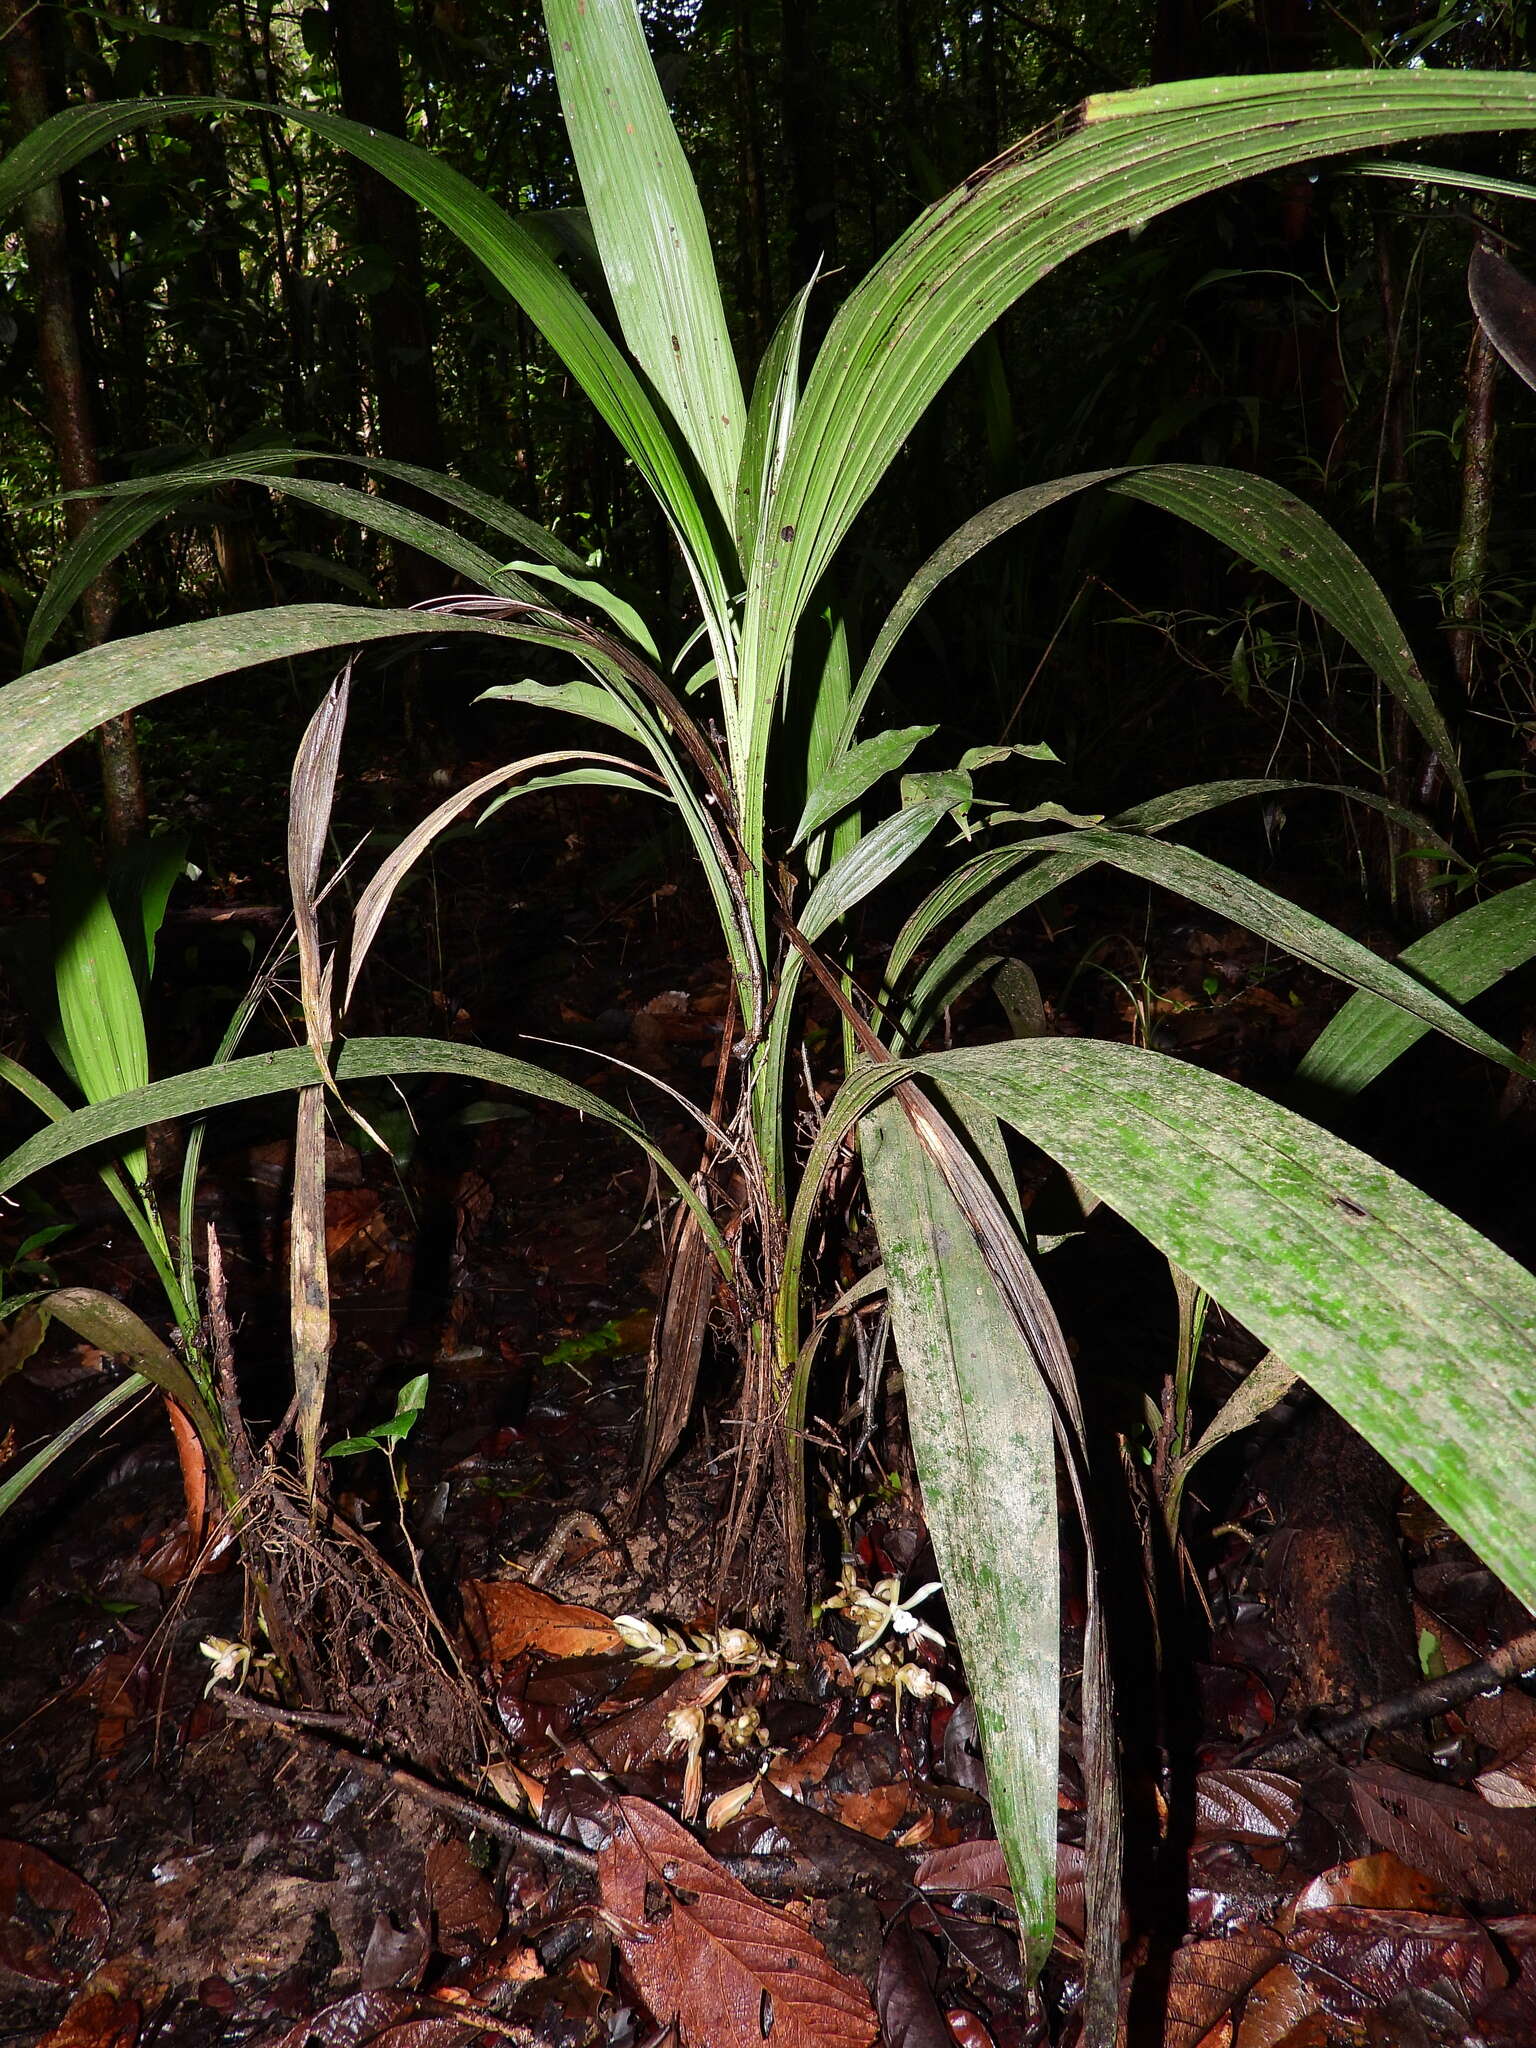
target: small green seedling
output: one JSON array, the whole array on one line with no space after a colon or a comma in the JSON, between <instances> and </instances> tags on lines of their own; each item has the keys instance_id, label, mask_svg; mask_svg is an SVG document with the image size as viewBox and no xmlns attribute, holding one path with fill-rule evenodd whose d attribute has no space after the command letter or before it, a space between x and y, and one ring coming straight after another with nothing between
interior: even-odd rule
<instances>
[{"instance_id":1,"label":"small green seedling","mask_svg":"<svg viewBox=\"0 0 1536 2048\"><path fill-rule=\"evenodd\" d=\"M379 1451L388 1459L392 1485L398 1500L403 1501L408 1490L405 1475L396 1465L396 1448L408 1438L425 1407L429 1375L420 1373L399 1389L394 1415L360 1435L348 1438L327 1448L325 1455L331 1459Z\"/></svg>"}]
</instances>

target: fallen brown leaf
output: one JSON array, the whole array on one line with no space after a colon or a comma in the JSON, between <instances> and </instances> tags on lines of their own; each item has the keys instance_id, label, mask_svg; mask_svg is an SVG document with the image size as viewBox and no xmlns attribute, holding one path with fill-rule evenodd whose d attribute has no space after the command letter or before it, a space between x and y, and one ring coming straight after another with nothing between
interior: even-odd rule
<instances>
[{"instance_id":1,"label":"fallen brown leaf","mask_svg":"<svg viewBox=\"0 0 1536 2048\"><path fill-rule=\"evenodd\" d=\"M1508 1973L1486 1928L1467 1917L1351 1907L1334 1907L1298 1916L1286 1942L1300 1975L1309 1980L1320 2001L1331 2011L1350 2019L1384 2006L1400 1989L1452 1985L1465 1997L1467 2008L1474 2013L1508 1982Z\"/></svg>"},{"instance_id":2,"label":"fallen brown leaf","mask_svg":"<svg viewBox=\"0 0 1536 2048\"><path fill-rule=\"evenodd\" d=\"M678 1821L646 1802L625 1796L615 1802L623 1823L597 1858L602 1905L615 1926L626 1966L660 2026L676 2021L684 2042L703 2048L869 2048L875 2037L875 2016L863 1987L834 1968L806 1928L756 1897L723 1870Z\"/></svg>"},{"instance_id":3,"label":"fallen brown leaf","mask_svg":"<svg viewBox=\"0 0 1536 2048\"><path fill-rule=\"evenodd\" d=\"M0 1839L0 1965L36 1982L55 1985L79 1984L102 1958L110 1933L110 1917L100 1896L76 1874L39 1849L14 1840Z\"/></svg>"},{"instance_id":4,"label":"fallen brown leaf","mask_svg":"<svg viewBox=\"0 0 1536 2048\"><path fill-rule=\"evenodd\" d=\"M1475 1795L1382 1764L1357 1768L1350 1774L1354 1810L1372 1840L1455 1891L1483 1902L1529 1903L1536 1898L1536 1822L1528 1812L1495 1808Z\"/></svg>"},{"instance_id":5,"label":"fallen brown leaf","mask_svg":"<svg viewBox=\"0 0 1536 2048\"><path fill-rule=\"evenodd\" d=\"M609 1617L589 1608L563 1603L523 1581L465 1581L461 1587L466 1622L483 1660L493 1664L508 1664L527 1650L559 1658L608 1654L621 1649L621 1640Z\"/></svg>"},{"instance_id":6,"label":"fallen brown leaf","mask_svg":"<svg viewBox=\"0 0 1536 2048\"><path fill-rule=\"evenodd\" d=\"M1241 1929L1225 1937L1189 1942L1174 1952L1169 1968L1164 2029L1164 2048L1199 2048L1200 2043L1237 2002L1283 1955L1280 1941L1268 1928Z\"/></svg>"},{"instance_id":7,"label":"fallen brown leaf","mask_svg":"<svg viewBox=\"0 0 1536 2048\"><path fill-rule=\"evenodd\" d=\"M432 1844L427 1853L425 1873L427 1896L437 1928L440 1945L452 1948L464 1946L483 1948L495 1941L501 1930L503 1912L489 1880L472 1860L465 1844L456 1838Z\"/></svg>"},{"instance_id":8,"label":"fallen brown leaf","mask_svg":"<svg viewBox=\"0 0 1536 2048\"><path fill-rule=\"evenodd\" d=\"M138 2001L103 1990L86 1989L72 2002L59 2024L38 2042L38 2048L135 2048L142 2022L142 2010Z\"/></svg>"},{"instance_id":9,"label":"fallen brown leaf","mask_svg":"<svg viewBox=\"0 0 1536 2048\"><path fill-rule=\"evenodd\" d=\"M1289 1963L1281 1963L1269 1970L1247 1994L1234 2048L1327 2048L1329 2034L1326 2016L1313 1991L1300 1978Z\"/></svg>"}]
</instances>

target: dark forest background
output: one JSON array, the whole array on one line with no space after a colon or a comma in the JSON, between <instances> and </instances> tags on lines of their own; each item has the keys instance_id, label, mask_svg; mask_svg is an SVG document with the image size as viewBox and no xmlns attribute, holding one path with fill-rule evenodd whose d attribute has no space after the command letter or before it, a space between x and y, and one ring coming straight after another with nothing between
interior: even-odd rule
<instances>
[{"instance_id":1,"label":"dark forest background","mask_svg":"<svg viewBox=\"0 0 1536 2048\"><path fill-rule=\"evenodd\" d=\"M1061 270L978 349L924 423L854 540L856 586L888 599L920 556L984 500L1040 476L1146 458L1226 463L1286 480L1349 535L1406 615L1447 707L1473 692L1469 769L1493 775L1490 851L1523 864L1527 744L1532 715L1527 395L1508 381L1479 398L1463 269L1482 220L1504 233L1518 261L1523 209L1328 168L1220 193ZM132 136L97 154L64 187L63 258L81 374L62 398L22 234L0 241L0 350L9 389L0 436L0 673L15 673L29 616L62 541L59 480L115 479L272 444L363 451L451 471L518 504L687 631L685 592L660 524L615 447L514 306L405 199L304 133L230 117ZM1090 8L940 0L666 0L645 14L704 196L744 364L754 364L782 308L820 261L812 327L929 198L1090 92L1174 76L1363 63L1510 66L1529 61L1526 8L1327 5L1103 1ZM1372 692L1287 600L1147 510L1088 499L979 559L932 607L892 677L898 712L938 716L969 740L1048 737L1096 810L1168 779L1246 767L1400 785L1413 776ZM176 0L131 11L2 0L11 134L67 100L209 92L322 105L426 143L504 203L533 216L599 294L536 7L471 0L333 0L327 6ZM226 485L150 533L68 629L90 640L203 614L316 597L411 600L443 588L443 571L307 507ZM283 758L305 710L298 691L226 720L204 700L140 720L151 814L183 822L210 802L264 811L269 794L256 757ZM1468 409L1501 436L1477 647L1457 656L1454 575ZM1449 144L1435 161L1515 176L1521 142ZM409 707L379 699L380 743L422 732ZM444 716L433 744L463 741Z\"/></svg>"}]
</instances>

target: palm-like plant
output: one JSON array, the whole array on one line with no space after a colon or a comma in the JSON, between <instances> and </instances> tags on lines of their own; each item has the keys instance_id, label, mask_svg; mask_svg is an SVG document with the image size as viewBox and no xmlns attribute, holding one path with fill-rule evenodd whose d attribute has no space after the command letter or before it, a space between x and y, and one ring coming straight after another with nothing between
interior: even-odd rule
<instances>
[{"instance_id":1,"label":"palm-like plant","mask_svg":"<svg viewBox=\"0 0 1536 2048\"><path fill-rule=\"evenodd\" d=\"M1072 1364L1034 1267L1001 1136L1006 1124L1038 1143L1335 1402L1527 1601L1536 1601L1535 1282L1492 1246L1381 1167L1299 1117L1189 1066L1118 1044L1040 1040L925 1054L937 1011L991 962L987 941L1011 916L1096 864L1109 864L1217 908L1362 991L1335 1027L1331 1073L1355 1087L1432 1026L1495 1059L1512 1059L1446 999L1473 991L1489 960L1532 951L1530 902L1410 972L1164 834L1184 820L1275 784L1231 781L1182 790L1087 827L1045 807L997 815L906 921L877 988L863 985L845 938L848 915L972 801L972 779L1004 749L902 780L895 809L876 796L931 728L865 731L886 660L928 594L983 545L1076 491L1116 490L1187 518L1285 581L1345 637L1456 776L1454 746L1382 593L1357 557L1302 503L1258 478L1176 465L1102 472L1035 485L977 515L915 574L856 671L838 591L839 550L925 407L997 316L1070 255L1233 179L1409 137L1536 126L1536 78L1419 72L1224 79L1095 97L1050 132L1020 142L925 212L841 304L813 361L803 347L808 283L743 390L700 205L630 0L545 0L561 102L619 328L611 335L538 239L457 174L412 146L313 109L276 110L349 150L431 209L525 310L617 436L666 517L692 583L699 625L665 674L650 630L565 547L512 510L452 479L374 464L516 544L515 566L430 519L280 462L220 462L124 488L62 561L33 625L37 654L99 567L190 489L245 476L412 542L483 593L421 613L316 604L178 628L59 661L0 693L7 787L107 716L214 675L319 650L471 631L536 643L570 657L581 679L496 691L598 723L606 750L527 758L448 800L379 871L355 913L346 995L409 860L470 801L538 779L599 780L656 794L676 807L717 909L736 994L727 1104L709 1145L736 1166L745 1210L727 1248L705 1170L678 1215L644 1467L656 1471L686 1419L714 1262L734 1301L744 1368L747 1500L773 1423L792 1584L798 1587L806 1520L801 1435L821 1316L807 1314L807 1249L826 1172L857 1141L884 1264L832 1310L888 1290L935 1547L970 1674L1029 1959L1037 1967L1052 1937L1057 1750L1057 1446L1092 1545L1082 1417ZM0 1167L0 1191L69 1152L235 1099L298 1088L317 1115L323 1089L413 1066L472 1072L633 1126L587 1094L516 1060L422 1041L337 1039L315 950L304 967L309 1046L201 1071L95 1105L35 1136ZM1089 1637L1090 2038L1113 2037L1116 1816L1103 1642L1095 1619ZM0 205L124 130L231 104L183 100L70 108L0 165ZM806 1158L797 1156L787 1098L807 973L842 1013L846 1075ZM328 699L305 746L311 779L333 775L345 692ZM325 1377L311 1334L296 1326L314 1458ZM301 937L312 918L316 866L306 855L294 873Z\"/></svg>"}]
</instances>

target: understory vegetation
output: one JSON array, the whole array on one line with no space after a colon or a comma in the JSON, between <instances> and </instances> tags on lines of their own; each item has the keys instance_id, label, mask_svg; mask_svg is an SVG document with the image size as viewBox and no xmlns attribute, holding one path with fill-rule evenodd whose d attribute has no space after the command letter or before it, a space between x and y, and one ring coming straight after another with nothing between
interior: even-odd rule
<instances>
[{"instance_id":1,"label":"understory vegetation","mask_svg":"<svg viewBox=\"0 0 1536 2048\"><path fill-rule=\"evenodd\" d=\"M0 1964L78 1997L55 2040L157 2040L931 2043L1519 2042L1536 2008L1536 1283L1527 1167L1536 1061L1529 486L1536 289L1521 266L1536 93L1520 11L1297 25L1272 8L1050 18L905 0L835 23L820 7L544 0L542 25L471 7L155 5L131 15L0 7L14 137L0 174L15 406L4 448L4 1096L0 1538L39 1586L120 1441L170 1446L176 1478L118 1596L99 1549L73 1573L120 1661L93 1696L123 1742L156 1685L197 1758L297 1756L317 1831L378 1785L425 1826L412 1894L369 1892L374 1931L274 1965L127 1967L134 1884L32 1819L94 1811L78 1766L0 1852ZM64 1728L77 1693L39 1629L14 1722Z\"/></svg>"}]
</instances>

